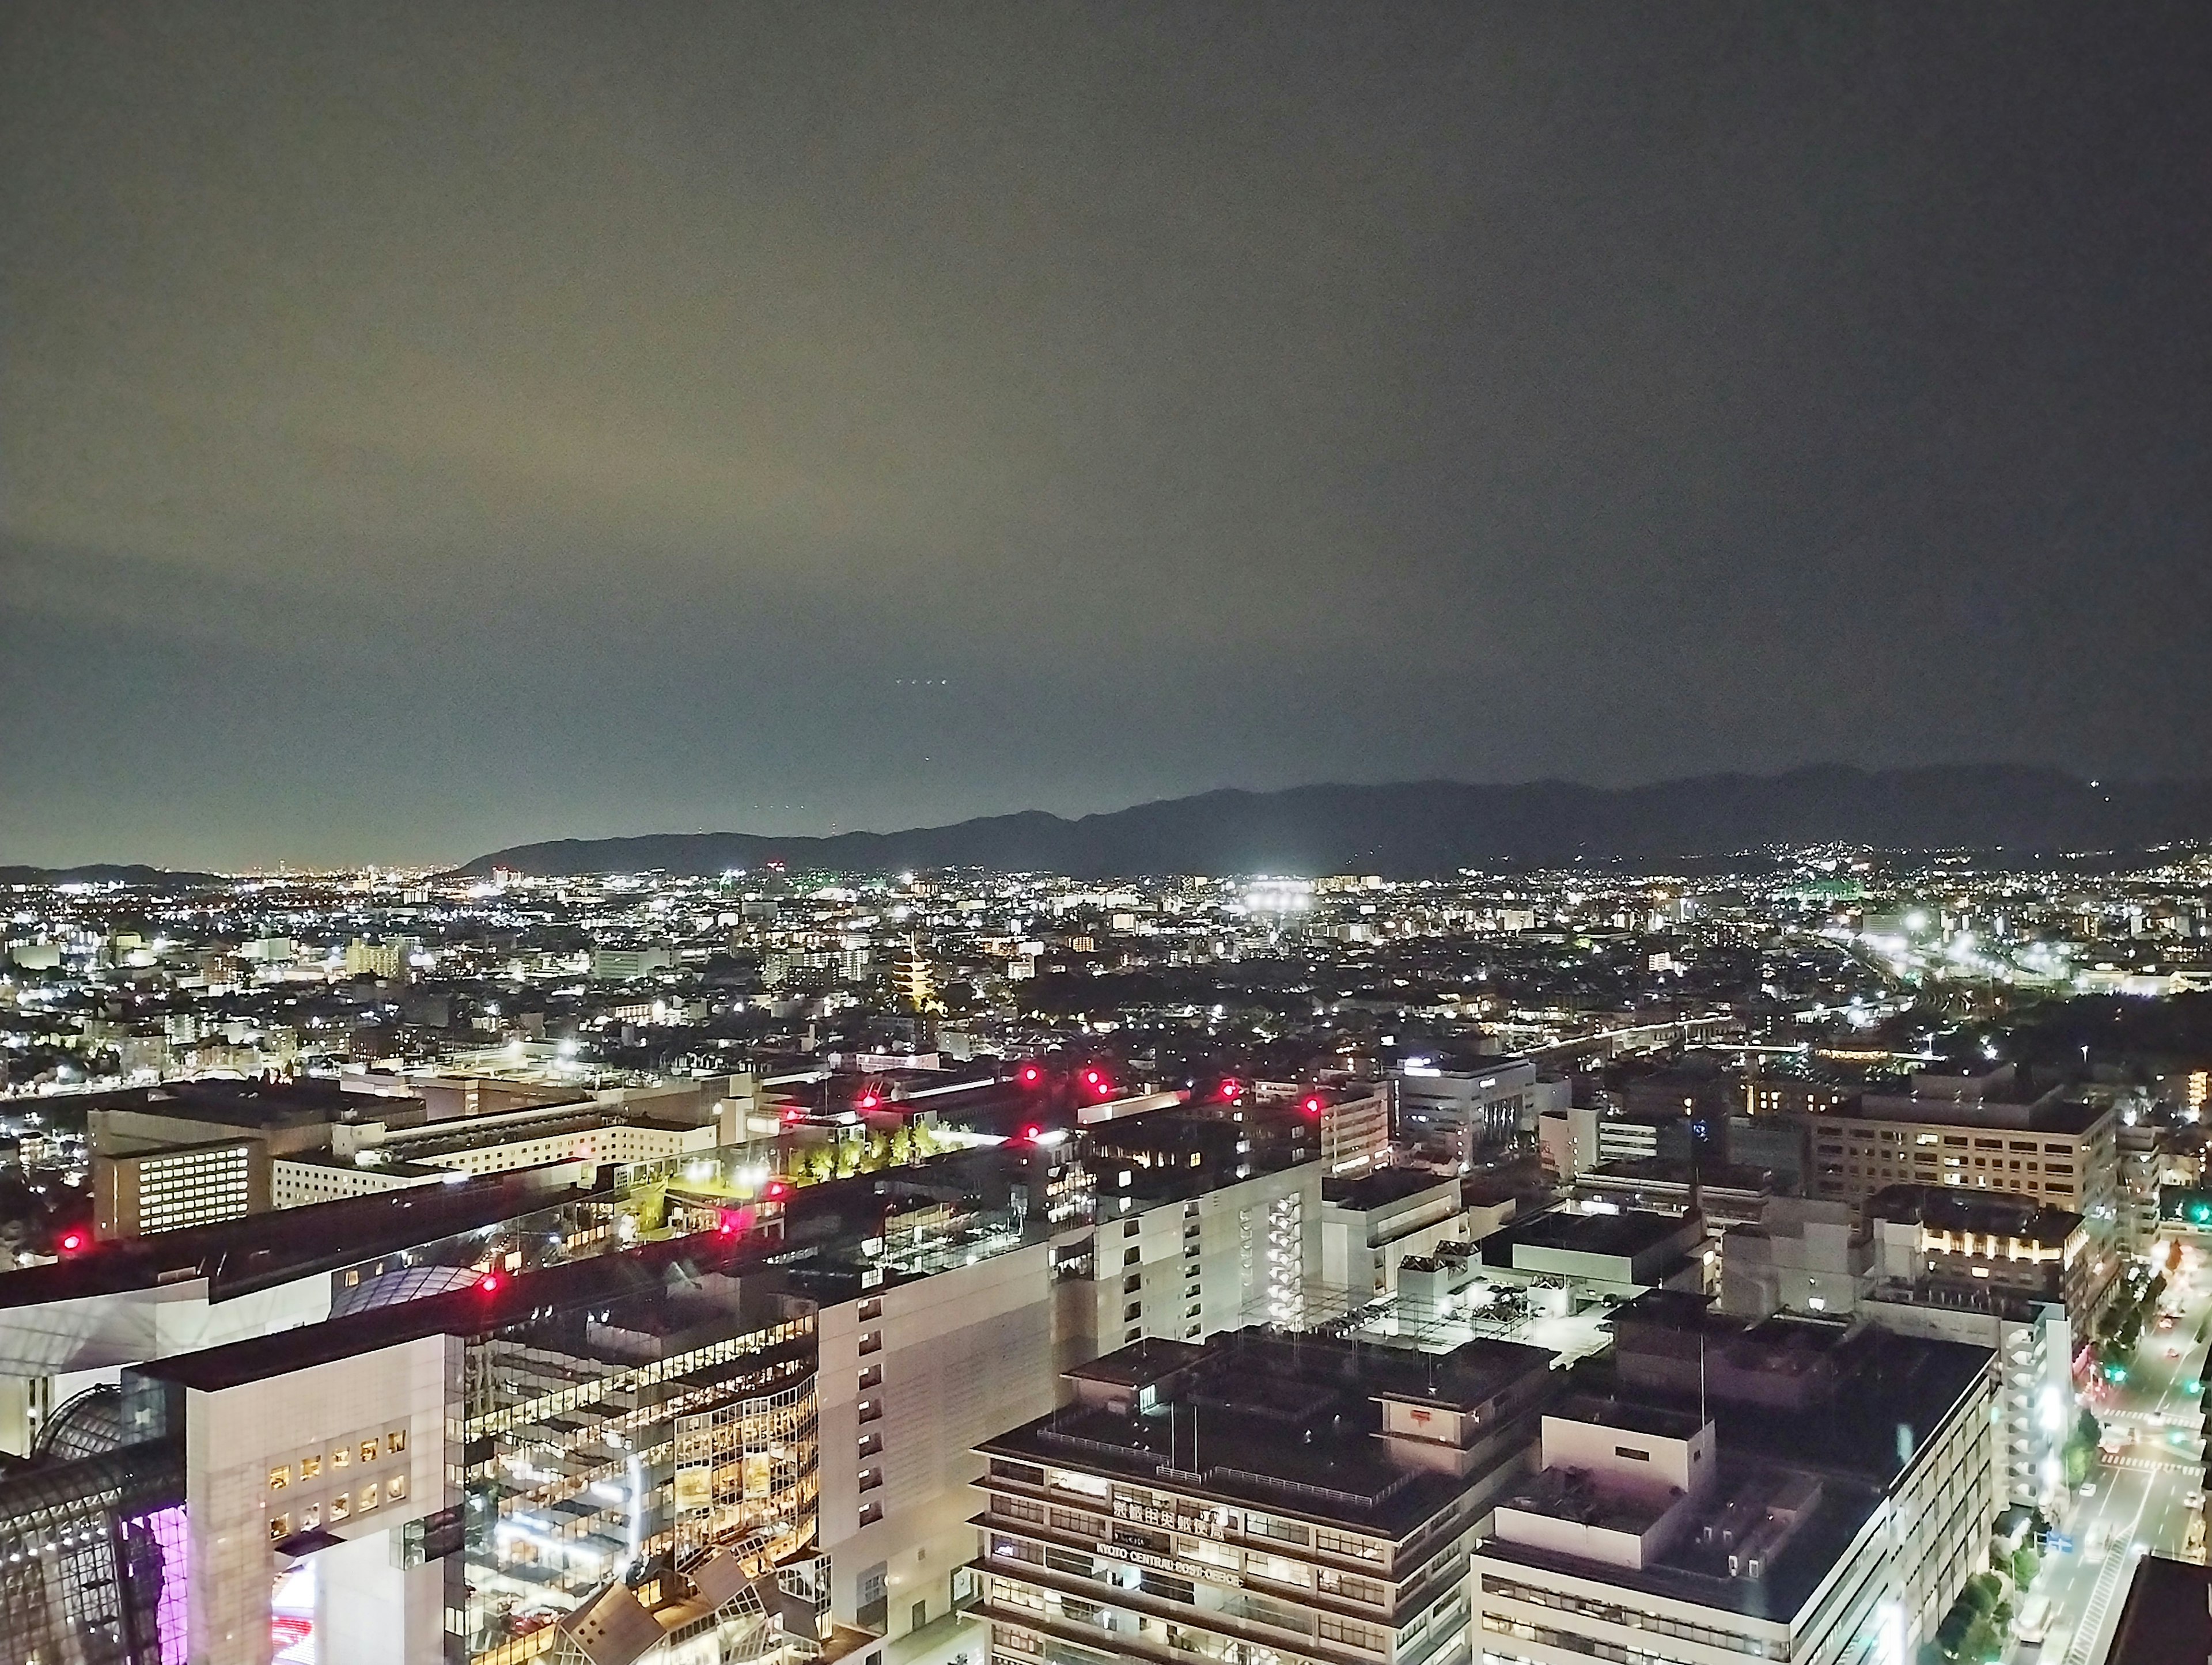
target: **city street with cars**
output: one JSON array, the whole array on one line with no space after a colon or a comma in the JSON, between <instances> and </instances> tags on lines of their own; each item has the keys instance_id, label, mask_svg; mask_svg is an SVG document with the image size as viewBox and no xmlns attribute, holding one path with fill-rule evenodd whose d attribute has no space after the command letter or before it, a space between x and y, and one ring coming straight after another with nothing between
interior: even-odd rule
<instances>
[{"instance_id":1,"label":"city street with cars","mask_svg":"<svg viewBox=\"0 0 2212 1665\"><path fill-rule=\"evenodd\" d=\"M2040 1658L2051 1665L2094 1665L2106 1656L2136 1561L2147 1553L2181 1559L2200 1555L2203 1474L2202 1402L2212 1310L2212 1273L2201 1250L2187 1248L2161 1303L2161 1316L2148 1325L2118 1380L2098 1379L2083 1400L2106 1431L2095 1460L2047 1549L2033 1589L2049 1604ZM2163 1238L2156 1252L2163 1266Z\"/></svg>"}]
</instances>

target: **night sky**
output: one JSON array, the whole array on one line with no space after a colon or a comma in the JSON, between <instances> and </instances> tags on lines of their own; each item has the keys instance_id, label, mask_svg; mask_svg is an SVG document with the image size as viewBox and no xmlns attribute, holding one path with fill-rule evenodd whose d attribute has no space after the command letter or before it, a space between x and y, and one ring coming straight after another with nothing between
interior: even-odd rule
<instances>
[{"instance_id":1,"label":"night sky","mask_svg":"<svg viewBox=\"0 0 2212 1665\"><path fill-rule=\"evenodd\" d=\"M0 862L443 860L529 838L659 830L893 828L1034 805L1073 813L1216 787L1438 776L1629 782L1722 769L2018 758L2120 775L2212 773L2212 6L1549 5L148 5L12 3L0 12Z\"/></svg>"}]
</instances>

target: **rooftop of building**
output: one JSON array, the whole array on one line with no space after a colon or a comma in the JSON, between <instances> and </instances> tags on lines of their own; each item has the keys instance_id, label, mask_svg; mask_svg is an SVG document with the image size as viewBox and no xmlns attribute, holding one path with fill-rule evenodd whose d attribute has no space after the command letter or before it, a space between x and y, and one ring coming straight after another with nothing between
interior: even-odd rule
<instances>
[{"instance_id":1,"label":"rooftop of building","mask_svg":"<svg viewBox=\"0 0 2212 1665\"><path fill-rule=\"evenodd\" d=\"M1858 1120L1996 1130L2015 1130L2076 1139L2113 1114L2110 1109L2063 1097L2062 1090L2056 1090L2029 1103L1975 1097L1864 1095L1855 1107L1825 1113L1821 1120Z\"/></svg>"},{"instance_id":2,"label":"rooftop of building","mask_svg":"<svg viewBox=\"0 0 2212 1665\"><path fill-rule=\"evenodd\" d=\"M1817 1592L1883 1501L1881 1489L1859 1479L1814 1471L1732 1446L1724 1431L1719 1443L1716 1477L1697 1498L1680 1501L1690 1512L1689 1522L1642 1569L1588 1561L1577 1556L1492 1536L1477 1552L1481 1559L1586 1577L1660 1597L1782 1623L1790 1622ZM1501 1504L1632 1533L1646 1532L1670 1504L1616 1493L1564 1471L1544 1471ZM1703 1530L1730 1512L1758 1521L1781 1509L1800 1516L1776 1553L1762 1560L1758 1576L1729 1570L1730 1547Z\"/></svg>"},{"instance_id":3,"label":"rooftop of building","mask_svg":"<svg viewBox=\"0 0 2212 1665\"><path fill-rule=\"evenodd\" d=\"M525 1176L513 1175L427 1186L240 1217L214 1224L100 1243L51 1263L0 1273L0 1310L115 1294L199 1279L208 1279L210 1299L219 1301L295 1279L337 1270L416 1246L592 1195L574 1187L550 1188Z\"/></svg>"},{"instance_id":4,"label":"rooftop of building","mask_svg":"<svg viewBox=\"0 0 2212 1665\"><path fill-rule=\"evenodd\" d=\"M1778 1315L1752 1322L1719 1313L1701 1294L1651 1291L1616 1309L1611 1318L1616 1345L1608 1353L1583 1359L1572 1367L1577 1389L1605 1397L1691 1409L1704 1401L1725 1445L1759 1456L1858 1475L1887 1486L1929 1440L1987 1386L1990 1350L1964 1343L1902 1335L1881 1327L1835 1319Z\"/></svg>"},{"instance_id":5,"label":"rooftop of building","mask_svg":"<svg viewBox=\"0 0 2212 1665\"><path fill-rule=\"evenodd\" d=\"M1355 1178L1323 1178L1322 1194L1325 1203L1363 1213L1389 1207L1428 1191L1456 1187L1459 1182L1455 1176L1438 1175L1427 1170L1401 1168L1378 1168Z\"/></svg>"},{"instance_id":6,"label":"rooftop of building","mask_svg":"<svg viewBox=\"0 0 2212 1665\"><path fill-rule=\"evenodd\" d=\"M179 1117L250 1130L308 1126L411 1109L419 1118L424 1109L421 1099L380 1097L348 1090L333 1082L309 1079L271 1082L257 1079L203 1078L100 1095L85 1107L88 1112L136 1112Z\"/></svg>"},{"instance_id":7,"label":"rooftop of building","mask_svg":"<svg viewBox=\"0 0 2212 1665\"><path fill-rule=\"evenodd\" d=\"M1649 1401L1602 1397L1587 1393L1577 1393L1548 1408L1547 1415L1563 1419L1680 1441L1689 1441L1705 1426L1705 1420L1693 1410Z\"/></svg>"},{"instance_id":8,"label":"rooftop of building","mask_svg":"<svg viewBox=\"0 0 2212 1665\"><path fill-rule=\"evenodd\" d=\"M2157 1555L2147 1555L2137 1562L2106 1657L2106 1665L2203 1665L2212 1655L2212 1569Z\"/></svg>"},{"instance_id":9,"label":"rooftop of building","mask_svg":"<svg viewBox=\"0 0 2212 1665\"><path fill-rule=\"evenodd\" d=\"M1483 1240L1485 1255L1506 1254L1516 1244L1602 1255L1632 1257L1667 1245L1684 1233L1685 1221L1678 1215L1634 1210L1583 1212L1562 1205L1508 1224Z\"/></svg>"},{"instance_id":10,"label":"rooftop of building","mask_svg":"<svg viewBox=\"0 0 2212 1665\"><path fill-rule=\"evenodd\" d=\"M1139 1343L1083 1367L1077 1381L1135 1389L1115 1406L1084 1399L981 1443L986 1455L1169 1486L1189 1494L1246 1502L1304 1519L1398 1540L1457 1498L1462 1483L1432 1470L1395 1464L1380 1438L1380 1400L1407 1401L1472 1413L1522 1383L1540 1385L1548 1376L1552 1353L1518 1344L1479 1339L1443 1356L1358 1344L1330 1337L1250 1328L1217 1335L1196 1349L1182 1344Z\"/></svg>"},{"instance_id":11,"label":"rooftop of building","mask_svg":"<svg viewBox=\"0 0 2212 1665\"><path fill-rule=\"evenodd\" d=\"M2023 1196L1938 1185L1901 1183L1884 1188L1868 1200L1863 1211L1869 1221L1915 1222L1928 1229L2009 1237L2049 1248L2061 1248L2085 1223L2081 1214L2047 1206Z\"/></svg>"},{"instance_id":12,"label":"rooftop of building","mask_svg":"<svg viewBox=\"0 0 2212 1665\"><path fill-rule=\"evenodd\" d=\"M1625 1184L1689 1186L1692 1165L1687 1159L1656 1156L1607 1161L1586 1170L1582 1178L1601 1183L1609 1181ZM1771 1191L1774 1176L1767 1168L1702 1160L1696 1164L1698 1181L1704 1189L1755 1194Z\"/></svg>"},{"instance_id":13,"label":"rooftop of building","mask_svg":"<svg viewBox=\"0 0 2212 1665\"><path fill-rule=\"evenodd\" d=\"M649 1346L650 1340L731 1328L735 1314L701 1295L713 1278L759 1278L763 1299L785 1285L769 1267L775 1243L766 1237L729 1237L707 1231L535 1270L498 1275L488 1289L482 1282L407 1302L331 1318L324 1322L134 1366L139 1376L203 1391L218 1391L364 1355L435 1334L483 1336L502 1331L562 1331L562 1350L620 1363L678 1349ZM748 1301L746 1310L763 1322L769 1317L762 1302Z\"/></svg>"}]
</instances>

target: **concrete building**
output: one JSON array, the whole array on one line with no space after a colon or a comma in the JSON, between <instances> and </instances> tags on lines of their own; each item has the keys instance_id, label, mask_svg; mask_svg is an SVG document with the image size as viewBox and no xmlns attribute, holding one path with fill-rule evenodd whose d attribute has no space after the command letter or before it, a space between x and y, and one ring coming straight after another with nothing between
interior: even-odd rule
<instances>
[{"instance_id":1,"label":"concrete building","mask_svg":"<svg viewBox=\"0 0 2212 1665\"><path fill-rule=\"evenodd\" d=\"M1686 1213L1694 1211L1717 1224L1755 1224L1764 1219L1774 1195L1773 1176L1767 1170L1719 1162L1656 1157L1604 1162L1581 1175L1575 1186L1578 1194L1619 1208Z\"/></svg>"},{"instance_id":2,"label":"concrete building","mask_svg":"<svg viewBox=\"0 0 2212 1665\"><path fill-rule=\"evenodd\" d=\"M1350 1310L1396 1292L1398 1266L1406 1257L1430 1255L1443 1242L1468 1243L1471 1238L1459 1178L1413 1169L1381 1169L1355 1180L1324 1179L1321 1192L1319 1281L1333 1289L1343 1289Z\"/></svg>"},{"instance_id":3,"label":"concrete building","mask_svg":"<svg viewBox=\"0 0 2212 1665\"><path fill-rule=\"evenodd\" d=\"M137 1237L214 1223L265 1210L271 1205L272 1169L265 1143L248 1138L131 1154L100 1154L94 1163L95 1236L102 1240Z\"/></svg>"},{"instance_id":4,"label":"concrete building","mask_svg":"<svg viewBox=\"0 0 2212 1665\"><path fill-rule=\"evenodd\" d=\"M1540 1076L1534 1061L1500 1058L1476 1069L1407 1063L1395 1071L1397 1139L1409 1144L1443 1142L1467 1162L1480 1149L1510 1144L1534 1133L1544 1110L1564 1108L1568 1102L1568 1085L1563 1078Z\"/></svg>"},{"instance_id":5,"label":"concrete building","mask_svg":"<svg viewBox=\"0 0 2212 1665\"><path fill-rule=\"evenodd\" d=\"M1778 1198L1770 1204L1761 1222L1729 1226L1721 1239L1721 1308L1730 1315L1757 1319L1778 1311L1847 1316L1856 1311L1868 1280L1872 1257L1869 1243L1848 1205L1814 1200Z\"/></svg>"},{"instance_id":6,"label":"concrete building","mask_svg":"<svg viewBox=\"0 0 2212 1665\"><path fill-rule=\"evenodd\" d=\"M1797 1469L1874 1489L1881 1522L1878 1548L1853 1533L1838 1568L1860 1564L1878 1573L1872 1612L1894 1607L1881 1624L1905 1656L1933 1630L1966 1577L1987 1564L1991 1527L2005 1494L1998 1478L1993 1413L1999 1388L1996 1355L1985 1347L1913 1336L1847 1321L1773 1317L1750 1323L1712 1311L1701 1297L1660 1290L1616 1310L1613 1353L1576 1365L1577 1387L1598 1397L1707 1413L1717 1429L1724 1475L1733 1457L1756 1470ZM1795 1625L1806 1609L1783 1601ZM1789 1565L1786 1550L1772 1565Z\"/></svg>"},{"instance_id":7,"label":"concrete building","mask_svg":"<svg viewBox=\"0 0 2212 1665\"><path fill-rule=\"evenodd\" d=\"M1071 1372L1072 1404L985 1441L983 1543L974 1571L994 1659L1180 1660L1467 1661L1468 1554L1493 1497L1518 1474L1536 1415L1557 1382L1543 1350L1479 1340L1442 1357L1249 1331L1200 1346L1141 1343Z\"/></svg>"},{"instance_id":8,"label":"concrete building","mask_svg":"<svg viewBox=\"0 0 2212 1665\"><path fill-rule=\"evenodd\" d=\"M1524 1282L1535 1278L1555 1280L1580 1298L1629 1297L1652 1288L1702 1288L1705 1223L1693 1217L1632 1211L1587 1212L1561 1206L1510 1224L1484 1238L1476 1249L1485 1273Z\"/></svg>"},{"instance_id":9,"label":"concrete building","mask_svg":"<svg viewBox=\"0 0 2212 1665\"><path fill-rule=\"evenodd\" d=\"M357 938L349 940L343 954L343 972L346 977L370 976L387 981L398 980L406 965L406 945L399 940L373 941Z\"/></svg>"},{"instance_id":10,"label":"concrete building","mask_svg":"<svg viewBox=\"0 0 2212 1665\"><path fill-rule=\"evenodd\" d=\"M572 1164L578 1182L591 1184L599 1167L677 1164L738 1142L724 1136L733 1130L714 1121L667 1121L619 1103L588 1102L522 1109L398 1128L368 1119L333 1126L327 1147L277 1159L271 1164L270 1201L278 1208L446 1181L454 1175L477 1176L553 1164Z\"/></svg>"},{"instance_id":11,"label":"concrete building","mask_svg":"<svg viewBox=\"0 0 2212 1665\"><path fill-rule=\"evenodd\" d=\"M594 948L589 957L588 975L594 981L620 981L638 980L673 965L674 958L669 949L659 945L636 948Z\"/></svg>"},{"instance_id":12,"label":"concrete building","mask_svg":"<svg viewBox=\"0 0 2212 1665\"><path fill-rule=\"evenodd\" d=\"M2117 1115L2112 1109L2075 1102L2057 1089L2032 1097L2008 1073L1994 1072L1983 1078L1915 1077L1911 1095L1863 1097L1855 1109L1826 1113L1809 1122L1815 1145L1814 1194L1859 1206L1876 1192L1899 1182L1950 1186L1973 1191L2006 1192L2083 1216L2106 1279L2117 1272L2117 1258L2110 1254L2118 1235Z\"/></svg>"},{"instance_id":13,"label":"concrete building","mask_svg":"<svg viewBox=\"0 0 2212 1665\"><path fill-rule=\"evenodd\" d=\"M1390 1143L1391 1095L1386 1084L1358 1081L1341 1088L1291 1089L1301 1105L1317 1104L1320 1124L1319 1154L1326 1173L1334 1176L1368 1170Z\"/></svg>"},{"instance_id":14,"label":"concrete building","mask_svg":"<svg viewBox=\"0 0 2212 1665\"><path fill-rule=\"evenodd\" d=\"M1791 1463L1727 1442L1696 1412L1628 1400L1570 1399L1543 1416L1540 1468L1499 1502L1491 1534L1473 1559L1480 1654L1486 1665L1540 1665L1585 1657L1759 1657L1814 1665L1880 1658L1884 1629L1897 1629L1899 1571L1893 1564L1893 1524L1882 1487L1863 1478ZM1617 1637L1638 1636L1638 1653L1626 1654Z\"/></svg>"},{"instance_id":15,"label":"concrete building","mask_svg":"<svg viewBox=\"0 0 2212 1665\"><path fill-rule=\"evenodd\" d=\"M363 1098L328 1084L201 1079L103 1095L89 1105L85 1116L94 1199L94 1233L103 1241L193 1225L268 1210L272 1205L276 1160L328 1145L331 1127L358 1111ZM422 1121L426 1109L418 1098L374 1100L380 1112L399 1125Z\"/></svg>"}]
</instances>

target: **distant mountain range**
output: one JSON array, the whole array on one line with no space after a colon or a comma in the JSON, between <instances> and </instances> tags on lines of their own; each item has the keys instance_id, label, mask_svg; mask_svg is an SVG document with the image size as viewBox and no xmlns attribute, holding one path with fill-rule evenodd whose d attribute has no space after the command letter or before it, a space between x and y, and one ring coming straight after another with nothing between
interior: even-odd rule
<instances>
[{"instance_id":1,"label":"distant mountain range","mask_svg":"<svg viewBox=\"0 0 2212 1665\"><path fill-rule=\"evenodd\" d=\"M0 866L0 884L52 885L76 883L143 885L168 885L219 882L214 875L194 872L167 870L142 864L94 864L68 868L51 868L21 866Z\"/></svg>"},{"instance_id":2,"label":"distant mountain range","mask_svg":"<svg viewBox=\"0 0 2212 1665\"><path fill-rule=\"evenodd\" d=\"M902 832L779 837L731 833L563 840L517 846L481 856L459 871L484 876L498 866L540 876L653 870L704 875L780 861L798 871L878 872L955 866L1055 872L1085 878L1146 874L1373 872L1408 878L1486 865L1561 865L1577 860L1660 860L1829 841L1899 850L2004 848L2027 853L2132 848L2212 836L2212 781L2093 784L2053 769L1994 764L1877 771L1816 766L1776 775L1719 775L1613 790L1553 781L1489 786L1438 781L1383 785L1318 785L1270 793L1223 790L1072 819L1034 811Z\"/></svg>"}]
</instances>

